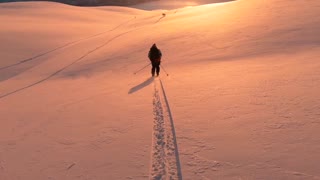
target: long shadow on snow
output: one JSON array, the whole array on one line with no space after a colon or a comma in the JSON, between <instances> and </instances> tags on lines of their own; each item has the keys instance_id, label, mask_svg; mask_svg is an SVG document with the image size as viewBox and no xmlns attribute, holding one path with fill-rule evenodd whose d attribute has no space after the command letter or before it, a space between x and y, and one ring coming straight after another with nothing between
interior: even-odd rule
<instances>
[{"instance_id":1,"label":"long shadow on snow","mask_svg":"<svg viewBox=\"0 0 320 180\"><path fill-rule=\"evenodd\" d=\"M147 79L143 82L133 87L129 90L128 94L131 94L136 92L151 84L154 80L154 79L155 78L151 77Z\"/></svg>"}]
</instances>

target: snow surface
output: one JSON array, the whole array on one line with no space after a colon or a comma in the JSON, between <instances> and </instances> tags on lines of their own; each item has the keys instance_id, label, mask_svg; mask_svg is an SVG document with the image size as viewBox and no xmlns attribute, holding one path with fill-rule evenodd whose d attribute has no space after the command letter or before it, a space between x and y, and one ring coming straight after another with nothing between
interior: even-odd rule
<instances>
[{"instance_id":1,"label":"snow surface","mask_svg":"<svg viewBox=\"0 0 320 180\"><path fill-rule=\"evenodd\" d=\"M171 10L179 8L187 7L191 7L200 5L204 4L221 3L229 2L235 0L161 0L158 1L154 1L142 3L136 5L132 5L131 7L139 9L148 10L158 10L160 9Z\"/></svg>"},{"instance_id":2,"label":"snow surface","mask_svg":"<svg viewBox=\"0 0 320 180\"><path fill-rule=\"evenodd\" d=\"M211 4L178 9L146 11L132 8L118 7L102 7L96 8L78 7L46 2L0 3L0 180L87 179L101 180L108 179L269 179L320 179L320 137L319 133L320 125L320 35L320 0L270 0L266 1L240 0L217 5ZM134 74L148 64L147 53L152 43L156 43L163 53L162 71L159 78L150 78L150 66Z\"/></svg>"}]
</instances>

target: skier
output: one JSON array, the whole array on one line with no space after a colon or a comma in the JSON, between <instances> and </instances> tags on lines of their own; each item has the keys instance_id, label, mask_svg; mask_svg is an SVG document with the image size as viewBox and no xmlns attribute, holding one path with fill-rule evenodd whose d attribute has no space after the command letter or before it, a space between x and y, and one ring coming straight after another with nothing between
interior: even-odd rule
<instances>
[{"instance_id":1,"label":"skier","mask_svg":"<svg viewBox=\"0 0 320 180\"><path fill-rule=\"evenodd\" d=\"M155 71L157 74L157 76L159 76L160 68L160 66L162 54L160 50L160 49L157 48L156 44L153 44L149 51L148 56L151 62L152 66L151 72L152 76L155 76Z\"/></svg>"}]
</instances>

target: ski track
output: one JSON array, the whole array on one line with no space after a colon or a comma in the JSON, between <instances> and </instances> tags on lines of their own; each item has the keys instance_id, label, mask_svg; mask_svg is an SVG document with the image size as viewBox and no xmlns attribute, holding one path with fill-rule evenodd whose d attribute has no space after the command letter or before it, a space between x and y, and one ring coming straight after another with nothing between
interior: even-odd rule
<instances>
[{"instance_id":1,"label":"ski track","mask_svg":"<svg viewBox=\"0 0 320 180\"><path fill-rule=\"evenodd\" d=\"M122 23L110 30L109 30L96 34L73 41L52 49L34 56L20 61L16 63L2 67L0 67L0 71L1 70L9 68L23 64L27 62L32 61L39 58L40 57L44 56L51 53L64 48L81 42L87 40L103 35L109 32L111 32L128 23L134 19L135 19L135 17L131 19L123 23Z\"/></svg>"},{"instance_id":2,"label":"ski track","mask_svg":"<svg viewBox=\"0 0 320 180\"><path fill-rule=\"evenodd\" d=\"M170 109L165 92L163 85L160 79L156 78L154 82L153 108L154 120L153 132L152 143L152 151L150 175L150 179L157 180L169 179L172 180L182 180L181 165L180 165L178 149L175 132L172 115Z\"/></svg>"},{"instance_id":3,"label":"ski track","mask_svg":"<svg viewBox=\"0 0 320 180\"><path fill-rule=\"evenodd\" d=\"M0 99L4 98L8 96L12 95L24 90L32 87L36 85L40 84L44 82L63 71L74 64L80 61L89 55L100 49L104 47L113 41L118 38L134 31L136 31L143 28L144 27L139 27L141 28L136 28L132 30L126 31L115 36L109 39L109 40L93 49L88 51L83 55L75 60L69 64L59 69L48 76L44 78L30 84L7 93L0 95ZM122 26L126 24L136 18L135 16L134 18L123 23L110 30L82 39L79 40L74 42L68 43L64 45L54 49L47 52L28 59L21 61L18 63L4 67L0 68L0 70L12 67L18 65L22 64L40 57L53 52L57 50L76 43L79 42L104 34L108 32L113 31Z\"/></svg>"},{"instance_id":4,"label":"ski track","mask_svg":"<svg viewBox=\"0 0 320 180\"><path fill-rule=\"evenodd\" d=\"M86 53L69 64L63 67L46 77L28 85L15 90L5 94L1 95L0 94L0 99L1 99L8 96L19 92L23 90L27 89L43 82L49 79L63 71L74 64L80 61L89 55L102 48L110 43L116 39L127 34L138 30L142 28L138 28L136 29L135 29L121 33L115 36L104 43L91 50L86 52Z\"/></svg>"}]
</instances>

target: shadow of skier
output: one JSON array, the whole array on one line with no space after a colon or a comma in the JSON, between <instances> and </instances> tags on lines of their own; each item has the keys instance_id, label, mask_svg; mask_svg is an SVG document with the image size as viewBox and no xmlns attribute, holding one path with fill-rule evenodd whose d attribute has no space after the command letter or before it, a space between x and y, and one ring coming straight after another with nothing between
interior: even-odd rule
<instances>
[{"instance_id":1,"label":"shadow of skier","mask_svg":"<svg viewBox=\"0 0 320 180\"><path fill-rule=\"evenodd\" d=\"M129 94L135 93L135 92L140 90L149 85L153 82L154 78L152 77L151 77L147 79L143 82L131 88L128 93Z\"/></svg>"}]
</instances>

